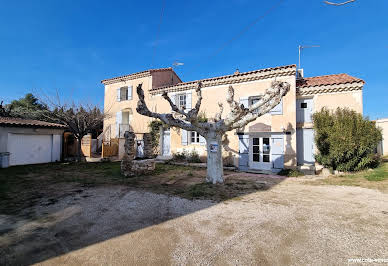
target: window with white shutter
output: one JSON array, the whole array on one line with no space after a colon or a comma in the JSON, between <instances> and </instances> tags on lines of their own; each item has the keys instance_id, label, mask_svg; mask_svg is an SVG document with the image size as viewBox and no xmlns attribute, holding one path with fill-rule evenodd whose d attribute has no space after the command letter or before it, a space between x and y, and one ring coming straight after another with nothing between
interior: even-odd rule
<instances>
[{"instance_id":1,"label":"window with white shutter","mask_svg":"<svg viewBox=\"0 0 388 266\"><path fill-rule=\"evenodd\" d=\"M280 103L273 108L270 112L272 115L279 115L283 114L283 99L281 99Z\"/></svg>"},{"instance_id":2,"label":"window with white shutter","mask_svg":"<svg viewBox=\"0 0 388 266\"><path fill-rule=\"evenodd\" d=\"M127 100L132 100L133 88L133 86L128 86L127 89Z\"/></svg>"}]
</instances>

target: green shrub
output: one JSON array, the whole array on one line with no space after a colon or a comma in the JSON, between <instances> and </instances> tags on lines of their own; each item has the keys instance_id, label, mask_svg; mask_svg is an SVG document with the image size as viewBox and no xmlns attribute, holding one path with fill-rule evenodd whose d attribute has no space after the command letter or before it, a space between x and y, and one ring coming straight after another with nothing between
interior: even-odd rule
<instances>
[{"instance_id":1,"label":"green shrub","mask_svg":"<svg viewBox=\"0 0 388 266\"><path fill-rule=\"evenodd\" d=\"M328 110L324 108L319 112L315 113L313 117L315 133L315 140L316 146L319 152L315 157L316 161L324 166L334 170L345 171L358 171L363 169L377 167L379 163L379 158L375 154L375 149L382 138L381 131L376 127L375 123L364 118L358 113L347 108L343 109L339 108L334 112Z\"/></svg>"},{"instance_id":2,"label":"green shrub","mask_svg":"<svg viewBox=\"0 0 388 266\"><path fill-rule=\"evenodd\" d=\"M174 153L172 156L173 156L172 160L174 161L183 162L181 161L192 163L200 163L201 161L198 152L194 149L190 151L184 150L181 152Z\"/></svg>"},{"instance_id":3,"label":"green shrub","mask_svg":"<svg viewBox=\"0 0 388 266\"><path fill-rule=\"evenodd\" d=\"M173 156L172 160L174 161L183 162L181 161L186 161L186 154L183 152L176 152L178 153L173 153L172 158Z\"/></svg>"},{"instance_id":4,"label":"green shrub","mask_svg":"<svg viewBox=\"0 0 388 266\"><path fill-rule=\"evenodd\" d=\"M201 163L200 157L198 153L195 149L194 149L189 152L188 151L187 157L187 161L190 163Z\"/></svg>"}]
</instances>

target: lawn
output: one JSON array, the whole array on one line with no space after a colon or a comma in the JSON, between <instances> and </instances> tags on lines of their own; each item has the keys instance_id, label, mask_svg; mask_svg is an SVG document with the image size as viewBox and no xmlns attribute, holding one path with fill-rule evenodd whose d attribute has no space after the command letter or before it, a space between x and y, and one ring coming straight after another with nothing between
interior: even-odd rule
<instances>
[{"instance_id":1,"label":"lawn","mask_svg":"<svg viewBox=\"0 0 388 266\"><path fill-rule=\"evenodd\" d=\"M60 163L11 167L6 169L0 169L0 213L15 214L21 210L39 203L44 198L49 198L49 202L55 203L61 197L82 192L83 188L99 186L124 185L136 189L140 189L163 194L168 194L190 199L210 199L216 201L220 201L239 196L259 190L265 190L283 179L274 179L262 177L255 175L243 175L230 171L225 171L225 185L214 185L205 183L206 169L166 164L156 164L156 169L152 175L126 178L120 174L120 162L104 162L102 163Z\"/></svg>"},{"instance_id":2,"label":"lawn","mask_svg":"<svg viewBox=\"0 0 388 266\"><path fill-rule=\"evenodd\" d=\"M333 185L352 186L356 186L373 189L377 189L383 192L388 192L388 162L384 161L378 168L372 169L362 171L351 174L347 174L335 176L330 176L324 179L320 179L306 182L307 184L318 185Z\"/></svg>"}]
</instances>

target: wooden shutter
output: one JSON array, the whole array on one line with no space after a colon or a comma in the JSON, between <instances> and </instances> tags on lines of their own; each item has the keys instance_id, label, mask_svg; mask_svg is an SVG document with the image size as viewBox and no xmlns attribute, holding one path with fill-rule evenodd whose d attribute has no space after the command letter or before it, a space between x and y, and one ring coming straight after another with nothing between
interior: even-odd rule
<instances>
[{"instance_id":1,"label":"wooden shutter","mask_svg":"<svg viewBox=\"0 0 388 266\"><path fill-rule=\"evenodd\" d=\"M283 114L283 97L278 105L277 105L270 111L271 115L279 115Z\"/></svg>"},{"instance_id":2,"label":"wooden shutter","mask_svg":"<svg viewBox=\"0 0 388 266\"><path fill-rule=\"evenodd\" d=\"M239 168L242 169L248 169L249 167L249 135L239 135Z\"/></svg>"},{"instance_id":3,"label":"wooden shutter","mask_svg":"<svg viewBox=\"0 0 388 266\"><path fill-rule=\"evenodd\" d=\"M117 101L120 101L121 99L121 92L120 94L121 90L120 88L117 88Z\"/></svg>"},{"instance_id":4,"label":"wooden shutter","mask_svg":"<svg viewBox=\"0 0 388 266\"><path fill-rule=\"evenodd\" d=\"M186 94L186 104L185 108L187 109L185 109L187 112L191 110L192 108L192 94L193 93L189 92L187 93Z\"/></svg>"},{"instance_id":5,"label":"wooden shutter","mask_svg":"<svg viewBox=\"0 0 388 266\"><path fill-rule=\"evenodd\" d=\"M240 104L241 104L246 108L250 107L249 106L248 97L247 97L240 98L240 102L239 100Z\"/></svg>"},{"instance_id":6,"label":"wooden shutter","mask_svg":"<svg viewBox=\"0 0 388 266\"><path fill-rule=\"evenodd\" d=\"M201 135L199 135L199 141L200 145L204 145L202 146L206 145L206 139Z\"/></svg>"},{"instance_id":7,"label":"wooden shutter","mask_svg":"<svg viewBox=\"0 0 388 266\"><path fill-rule=\"evenodd\" d=\"M181 129L181 144L184 146L188 145L188 131Z\"/></svg>"},{"instance_id":8,"label":"wooden shutter","mask_svg":"<svg viewBox=\"0 0 388 266\"><path fill-rule=\"evenodd\" d=\"M128 86L127 89L127 100L132 100L132 98L133 86Z\"/></svg>"},{"instance_id":9,"label":"wooden shutter","mask_svg":"<svg viewBox=\"0 0 388 266\"><path fill-rule=\"evenodd\" d=\"M170 94L169 96L172 102L172 103L176 105L177 103L176 99L176 95L172 95ZM173 111L171 107L171 113Z\"/></svg>"},{"instance_id":10,"label":"wooden shutter","mask_svg":"<svg viewBox=\"0 0 388 266\"><path fill-rule=\"evenodd\" d=\"M116 135L118 139L119 137L120 125L122 122L122 112L120 111L116 113Z\"/></svg>"},{"instance_id":11,"label":"wooden shutter","mask_svg":"<svg viewBox=\"0 0 388 266\"><path fill-rule=\"evenodd\" d=\"M278 169L282 169L284 166L284 143L283 136L273 136L271 139L272 143L271 144L271 151L273 168Z\"/></svg>"}]
</instances>

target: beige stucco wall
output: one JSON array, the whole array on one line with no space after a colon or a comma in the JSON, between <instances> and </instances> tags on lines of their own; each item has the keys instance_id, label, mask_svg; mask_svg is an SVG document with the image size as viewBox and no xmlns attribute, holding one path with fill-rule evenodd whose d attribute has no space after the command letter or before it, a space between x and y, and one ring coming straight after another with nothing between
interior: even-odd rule
<instances>
[{"instance_id":1,"label":"beige stucco wall","mask_svg":"<svg viewBox=\"0 0 388 266\"><path fill-rule=\"evenodd\" d=\"M111 126L111 137L116 137L117 134L116 129L116 116L117 112L118 112L130 109L132 111L132 115L130 117L130 121L131 129L135 132L141 133L142 132L147 132L147 126L150 118L142 116L136 112L136 108L138 100L138 97L136 92L136 88L139 84L143 84L142 86L145 92L145 96L150 108L154 108L154 103L149 99L147 91L151 88L152 84L152 80L151 76L137 79L110 84L105 86L104 111L107 116L104 121L104 130L109 126ZM133 86L132 96L132 100L122 101L117 101L117 89L124 86Z\"/></svg>"},{"instance_id":2,"label":"beige stucco wall","mask_svg":"<svg viewBox=\"0 0 388 266\"><path fill-rule=\"evenodd\" d=\"M382 148L383 149L382 151L383 155L388 155L388 118L384 119L382 119L376 120L376 126L377 126L382 129L382 137L383 135Z\"/></svg>"},{"instance_id":3,"label":"beige stucco wall","mask_svg":"<svg viewBox=\"0 0 388 266\"><path fill-rule=\"evenodd\" d=\"M176 83L180 81L178 77L174 74L172 75L173 79L171 79L171 71L160 71L158 72L153 72L151 76L144 77L105 85L104 100L104 111L107 116L104 121L104 130L109 126L111 126L111 138L116 137L117 134L116 129L116 116L117 112L131 110L132 114L130 117L130 123L131 129L136 133L142 133L149 132L148 125L152 119L141 115L136 112L136 108L138 100L138 96L136 92L137 85L141 84L144 91L146 101L150 110L159 112L161 110L160 106L167 106L168 103L160 103L160 100L156 103L157 98L149 96L149 90L156 86L161 86L171 84L171 82ZM132 94L132 99L124 101L117 101L117 89L125 86L132 86L133 89Z\"/></svg>"},{"instance_id":4,"label":"beige stucco wall","mask_svg":"<svg viewBox=\"0 0 388 266\"><path fill-rule=\"evenodd\" d=\"M329 109L334 110L339 107L342 108L349 108L358 112L362 114L363 110L362 91L360 89L359 91L349 92L343 92L323 94L318 94L313 97L314 105L314 112L320 111L324 107Z\"/></svg>"},{"instance_id":5,"label":"beige stucco wall","mask_svg":"<svg viewBox=\"0 0 388 266\"><path fill-rule=\"evenodd\" d=\"M136 133L149 132L148 125L152 118L144 117L136 112L136 107L138 99L136 92L136 86L142 82L147 104L150 110L162 113L167 113L171 112L170 104L164 100L160 94L152 96L147 92L157 84L171 82L171 72L157 72L151 76L112 84L105 86L105 112L110 116L105 120L104 129L111 124L111 133L114 138L116 135L116 113L129 108L133 111L130 120L131 129ZM283 99L283 113L279 115L266 114L248 125L241 131L246 132L254 132L249 128L257 123L261 123L270 126L272 132L288 132L291 134L284 134L284 148L285 154L284 159L285 167L296 167L296 151L297 147L296 142L296 98L304 98L296 95L296 83L295 76L291 75L277 78L276 80L290 82L291 88L287 95ZM321 94L317 94L306 98L313 98L314 104L314 112L318 111L325 107L332 109L339 107L347 107L362 113L362 90L357 91ZM222 102L224 107L223 116L231 111L226 101L226 96L229 85L219 85L201 89L203 98L200 112L204 112L208 118L213 117L219 111L218 102ZM237 102L241 98L245 98L262 94L270 87L273 77L255 81L233 84L235 91L235 99ZM181 144L181 129L171 129L171 153L181 152L185 150L189 151L194 149L204 158L206 158L206 146L197 143L186 145ZM238 154L239 142L236 130L227 133L224 139L224 157L228 158L227 162L238 165ZM130 85L133 87L133 95L132 100L117 102L117 88ZM191 89L192 99L192 106L194 106L197 100L196 92ZM189 91L172 92L168 94L171 95L188 92ZM298 125L298 127L311 127L312 125ZM175 79L174 83L179 80Z\"/></svg>"},{"instance_id":6,"label":"beige stucco wall","mask_svg":"<svg viewBox=\"0 0 388 266\"><path fill-rule=\"evenodd\" d=\"M296 126L296 103L295 76L277 78L277 80L289 82L291 86L290 92L283 98L283 115L273 115L267 114L250 123L244 128L243 132L249 132L249 127L257 123L262 123L271 126L272 132L280 132L284 129L291 132L291 135L285 135L284 143L285 157L285 166L296 166L296 134L295 130ZM207 117L214 117L219 110L217 102L222 102L224 107L223 117L230 112L229 106L226 102L226 97L229 85L220 85L222 86L206 87L202 89L202 102L200 112L204 111ZM262 94L269 88L273 79L267 79L258 81L233 84L235 91L235 100L239 101L240 98L245 98ZM172 129L171 132L171 151L172 153L195 149L201 156L206 157L206 147L199 144L181 145L181 130ZM228 157L227 161L238 166L238 137L235 130L227 133L224 139L224 157ZM153 97L158 107L158 111L163 112L169 112L170 107L166 101L159 95ZM197 100L196 92L192 89L192 106L194 106Z\"/></svg>"},{"instance_id":7,"label":"beige stucco wall","mask_svg":"<svg viewBox=\"0 0 388 266\"><path fill-rule=\"evenodd\" d=\"M334 111L339 107L342 108L348 108L357 112L363 114L363 99L362 90L357 90L359 91L347 92L327 93L311 95L312 96L297 96L297 99L301 99L306 98L313 99L313 113L321 111L324 107ZM313 128L313 123L297 123L297 128Z\"/></svg>"}]
</instances>

